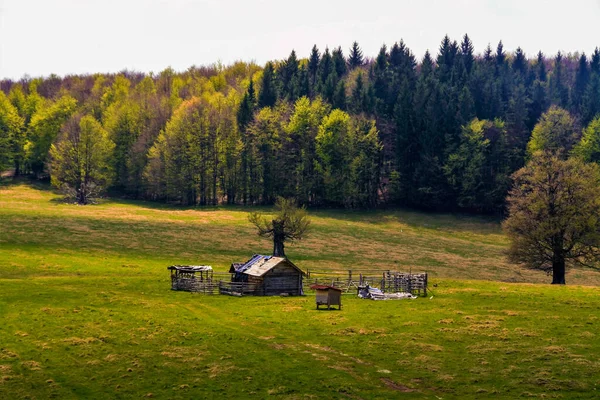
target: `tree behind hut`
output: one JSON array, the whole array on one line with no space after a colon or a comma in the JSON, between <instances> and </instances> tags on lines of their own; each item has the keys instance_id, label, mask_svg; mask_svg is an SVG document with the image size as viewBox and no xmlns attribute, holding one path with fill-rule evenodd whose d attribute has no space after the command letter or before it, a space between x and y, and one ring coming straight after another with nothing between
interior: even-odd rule
<instances>
[{"instance_id":1,"label":"tree behind hut","mask_svg":"<svg viewBox=\"0 0 600 400\"><path fill-rule=\"evenodd\" d=\"M592 267L600 260L600 167L596 164L586 164L576 158L564 160L558 155L547 153L537 153L527 166L514 173L514 186L508 197L509 216L503 225L511 241L509 256L512 261L521 263L530 268L545 271L553 276L552 284L565 284L566 267L576 264L581 264Z\"/></svg>"},{"instance_id":2,"label":"tree behind hut","mask_svg":"<svg viewBox=\"0 0 600 400\"><path fill-rule=\"evenodd\" d=\"M275 204L275 212L272 218L266 218L253 211L249 216L249 221L257 227L259 236L264 237L272 237L274 246L273 256L278 257L286 257L284 249L286 241L293 241L302 239L307 232L310 224L310 220L305 207L297 208L295 200L279 197Z\"/></svg>"}]
</instances>

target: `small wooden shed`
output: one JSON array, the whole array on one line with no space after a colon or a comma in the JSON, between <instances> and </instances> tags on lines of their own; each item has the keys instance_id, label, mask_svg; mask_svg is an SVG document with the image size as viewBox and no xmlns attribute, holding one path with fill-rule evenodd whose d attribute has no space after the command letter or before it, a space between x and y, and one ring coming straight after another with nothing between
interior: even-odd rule
<instances>
[{"instance_id":1,"label":"small wooden shed","mask_svg":"<svg viewBox=\"0 0 600 400\"><path fill-rule=\"evenodd\" d=\"M305 274L302 270L286 258L260 255L254 255L251 259L244 263L236 263L232 264L229 272L232 274L231 284L240 283L245 283L244 294L250 294L266 296L279 295L283 294L293 296L303 295L303 278Z\"/></svg>"},{"instance_id":2,"label":"small wooden shed","mask_svg":"<svg viewBox=\"0 0 600 400\"><path fill-rule=\"evenodd\" d=\"M311 288L316 291L316 306L318 310L320 305L326 305L328 310L332 308L330 306L337 305L341 311L342 307L341 300L342 289L331 286L323 285L312 285Z\"/></svg>"},{"instance_id":3,"label":"small wooden shed","mask_svg":"<svg viewBox=\"0 0 600 400\"><path fill-rule=\"evenodd\" d=\"M167 268L171 273L172 290L193 291L202 291L212 284L213 276L213 270L211 266L194 266L174 265Z\"/></svg>"}]
</instances>

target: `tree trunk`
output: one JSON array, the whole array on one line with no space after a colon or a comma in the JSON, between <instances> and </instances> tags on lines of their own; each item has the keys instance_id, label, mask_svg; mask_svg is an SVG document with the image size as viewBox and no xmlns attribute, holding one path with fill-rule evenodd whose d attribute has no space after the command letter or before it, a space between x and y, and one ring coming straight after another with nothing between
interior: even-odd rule
<instances>
[{"instance_id":1,"label":"tree trunk","mask_svg":"<svg viewBox=\"0 0 600 400\"><path fill-rule=\"evenodd\" d=\"M80 188L78 194L78 204L81 205L86 205L87 203L87 197L86 192L84 188Z\"/></svg>"},{"instance_id":2,"label":"tree trunk","mask_svg":"<svg viewBox=\"0 0 600 400\"><path fill-rule=\"evenodd\" d=\"M273 220L273 237L274 247L273 256L278 257L282 257L286 258L284 250L284 241L285 239L284 226L283 222Z\"/></svg>"},{"instance_id":3,"label":"tree trunk","mask_svg":"<svg viewBox=\"0 0 600 400\"><path fill-rule=\"evenodd\" d=\"M565 260L563 255L555 253L555 257L554 257L552 269L553 269L553 277L552 284L566 284L565 277Z\"/></svg>"}]
</instances>

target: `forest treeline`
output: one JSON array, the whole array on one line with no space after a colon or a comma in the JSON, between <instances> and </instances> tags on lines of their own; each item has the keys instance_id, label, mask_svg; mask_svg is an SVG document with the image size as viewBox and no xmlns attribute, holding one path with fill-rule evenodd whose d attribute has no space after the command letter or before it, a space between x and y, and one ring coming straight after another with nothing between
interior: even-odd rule
<instances>
[{"instance_id":1,"label":"forest treeline","mask_svg":"<svg viewBox=\"0 0 600 400\"><path fill-rule=\"evenodd\" d=\"M584 154L588 161L597 161L600 150L600 50L596 49L589 57L585 53L527 56L521 48L507 54L501 41L494 50L489 46L479 54L466 34L459 42L444 37L435 56L428 52L419 61L403 41L381 48L375 58L365 57L356 42L347 52L340 48L319 50L315 45L308 58L299 59L294 50L287 58L261 66L251 63L197 67L178 73L169 68L157 74L129 72L1 81L0 99L0 169L42 177L50 174L57 185L82 194L107 187L112 194L135 198L200 205L228 204L270 204L279 196L292 197L306 205L369 208L387 204L440 210L461 209L478 212L501 212L513 173L524 165L536 142L532 136L538 123L566 123L571 136L556 145Z\"/></svg>"}]
</instances>

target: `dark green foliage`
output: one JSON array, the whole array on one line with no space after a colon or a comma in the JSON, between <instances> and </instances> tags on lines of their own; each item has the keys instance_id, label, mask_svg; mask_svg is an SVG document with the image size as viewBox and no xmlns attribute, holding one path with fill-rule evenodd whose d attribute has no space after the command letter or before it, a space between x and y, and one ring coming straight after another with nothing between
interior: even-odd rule
<instances>
[{"instance_id":1,"label":"dark green foliage","mask_svg":"<svg viewBox=\"0 0 600 400\"><path fill-rule=\"evenodd\" d=\"M352 46L348 59L348 65L350 69L354 69L355 68L360 67L363 65L364 61L363 53L359 46L357 42L355 41Z\"/></svg>"},{"instance_id":2,"label":"dark green foliage","mask_svg":"<svg viewBox=\"0 0 600 400\"><path fill-rule=\"evenodd\" d=\"M545 59L543 53L539 50L537 57L536 71L537 77L541 82L545 82L547 79L547 74L546 70Z\"/></svg>"},{"instance_id":3,"label":"dark green foliage","mask_svg":"<svg viewBox=\"0 0 600 400\"><path fill-rule=\"evenodd\" d=\"M259 94L258 101L258 105L260 108L265 107L270 107L274 106L277 100L277 89L275 85L275 81L274 76L275 73L273 64L269 61L264 68L261 86L261 90Z\"/></svg>"},{"instance_id":4,"label":"dark green foliage","mask_svg":"<svg viewBox=\"0 0 600 400\"><path fill-rule=\"evenodd\" d=\"M563 58L562 54L558 51L555 61L554 69L549 82L550 96L553 103L563 108L569 108L569 90L566 84L566 75L564 71Z\"/></svg>"},{"instance_id":5,"label":"dark green foliage","mask_svg":"<svg viewBox=\"0 0 600 400\"><path fill-rule=\"evenodd\" d=\"M337 47L332 53L332 60L334 68L333 68L335 71L338 77L341 77L345 75L347 71L347 65L346 60L344 57L341 47Z\"/></svg>"},{"instance_id":6,"label":"dark green foliage","mask_svg":"<svg viewBox=\"0 0 600 400\"><path fill-rule=\"evenodd\" d=\"M243 97L237 114L237 118L238 126L241 131L245 131L245 130L248 125L253 119L254 110L256 101L253 80L251 79L247 90Z\"/></svg>"},{"instance_id":7,"label":"dark green foliage","mask_svg":"<svg viewBox=\"0 0 600 400\"><path fill-rule=\"evenodd\" d=\"M515 73L519 79L523 80L527 74L528 64L525 54L519 46L516 51L514 59L512 64L512 68Z\"/></svg>"},{"instance_id":8,"label":"dark green foliage","mask_svg":"<svg viewBox=\"0 0 600 400\"><path fill-rule=\"evenodd\" d=\"M586 56L584 52L580 57L579 62L577 68L575 80L573 90L572 100L573 106L578 111L581 107L587 86L589 82L590 73Z\"/></svg>"},{"instance_id":9,"label":"dark green foliage","mask_svg":"<svg viewBox=\"0 0 600 400\"><path fill-rule=\"evenodd\" d=\"M474 47L471 40L467 34L465 34L461 43L460 56L461 61L464 68L467 74L471 73L473 66L475 62L474 51Z\"/></svg>"},{"instance_id":10,"label":"dark green foliage","mask_svg":"<svg viewBox=\"0 0 600 400\"><path fill-rule=\"evenodd\" d=\"M308 62L308 77L309 83L312 88L316 87L317 83L318 72L320 61L320 54L318 49L316 45L314 45L311 52ZM313 94L311 91L311 95Z\"/></svg>"}]
</instances>

